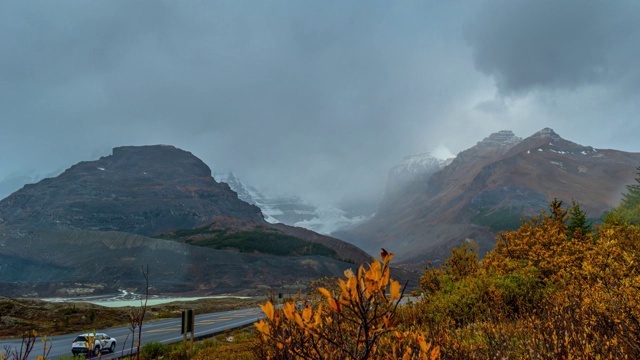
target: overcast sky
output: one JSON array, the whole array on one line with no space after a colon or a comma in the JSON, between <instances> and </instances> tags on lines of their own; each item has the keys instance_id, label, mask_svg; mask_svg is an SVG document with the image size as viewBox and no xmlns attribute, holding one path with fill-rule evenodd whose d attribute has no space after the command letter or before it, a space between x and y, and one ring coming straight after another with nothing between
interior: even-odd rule
<instances>
[{"instance_id":1,"label":"overcast sky","mask_svg":"<svg viewBox=\"0 0 640 360\"><path fill-rule=\"evenodd\" d=\"M382 190L388 169L407 155L438 149L458 153L497 130L508 129L523 137L550 126L563 137L584 145L640 152L640 1L541 0L529 1L369 1L328 0L210 1L110 0L46 1L2 0L0 6L0 179L28 172L43 173L64 169L80 161L96 159L120 145L170 144L195 153L216 172L234 171L243 181L261 188L295 193L311 200L336 202L345 197L362 196Z\"/></svg>"}]
</instances>

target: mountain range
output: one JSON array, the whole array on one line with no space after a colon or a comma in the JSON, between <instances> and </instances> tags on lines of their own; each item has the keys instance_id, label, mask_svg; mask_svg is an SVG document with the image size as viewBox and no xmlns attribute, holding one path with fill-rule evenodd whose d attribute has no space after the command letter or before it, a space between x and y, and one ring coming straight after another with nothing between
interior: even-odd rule
<instances>
[{"instance_id":1,"label":"mountain range","mask_svg":"<svg viewBox=\"0 0 640 360\"><path fill-rule=\"evenodd\" d=\"M161 293L187 292L201 294L241 293L250 294L284 290L294 292L323 276L340 276L344 270L369 261L382 247L395 254L403 269L395 269L395 277L415 282L427 260L437 264L449 255L452 248L468 242L477 244L481 255L492 248L498 231L517 228L522 220L540 213L555 197L569 205L575 200L590 217L597 218L619 202L626 185L634 182L635 169L640 162L640 154L575 144L546 127L524 139L507 130L494 133L450 159L437 159L426 153L408 156L388 172L386 192L374 215L360 222L337 207L327 210L292 196L267 196L230 174L212 176L210 168L191 153L168 145L118 147L101 159L77 163L59 175L26 185L0 201L0 292L13 296L54 296L85 295L139 289L143 284L140 266L150 265L153 291ZM331 236L320 234L308 228L321 230Z\"/></svg>"},{"instance_id":2,"label":"mountain range","mask_svg":"<svg viewBox=\"0 0 640 360\"><path fill-rule=\"evenodd\" d=\"M394 179L394 171L390 171L388 191L373 219L351 228L332 234L370 251L383 247L395 252L399 260L411 266L423 266L426 261L440 262L449 255L452 248L466 242L477 242L481 255L492 248L497 232L518 227L522 219L536 215L555 198L569 205L575 200L590 217L597 218L619 202L626 185L634 182L635 169L640 162L640 154L580 145L564 139L548 127L524 139L507 130L492 134L472 147L459 153L454 159L446 162L423 158L419 163L429 164L409 178ZM416 163L415 159L408 158L408 163Z\"/></svg>"},{"instance_id":3,"label":"mountain range","mask_svg":"<svg viewBox=\"0 0 640 360\"><path fill-rule=\"evenodd\" d=\"M212 177L210 168L191 153L171 146L157 145L153 146L130 146L114 148L112 155L75 164L58 176L27 185L0 201L0 290L7 295L51 296L108 292L139 287L142 279L140 266L148 264L155 276L151 275L154 291L163 292L231 293L236 292L263 293L268 289L306 286L310 281L326 276L338 276L346 269L371 260L370 256L351 244L304 229L266 222L260 208L239 199L226 183L218 182ZM240 238L252 246L239 245Z\"/></svg>"}]
</instances>

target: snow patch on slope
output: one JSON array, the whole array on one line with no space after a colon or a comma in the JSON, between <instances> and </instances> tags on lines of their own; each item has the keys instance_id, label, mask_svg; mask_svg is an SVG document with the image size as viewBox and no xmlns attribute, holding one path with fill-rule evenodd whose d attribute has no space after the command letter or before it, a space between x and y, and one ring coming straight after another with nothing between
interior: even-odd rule
<instances>
[{"instance_id":1,"label":"snow patch on slope","mask_svg":"<svg viewBox=\"0 0 640 360\"><path fill-rule=\"evenodd\" d=\"M411 155L406 157L389 171L386 190L387 196L405 188L407 185L416 181L425 180L433 174L439 171L452 162L454 158L450 158L445 160L436 158L429 153Z\"/></svg>"}]
</instances>

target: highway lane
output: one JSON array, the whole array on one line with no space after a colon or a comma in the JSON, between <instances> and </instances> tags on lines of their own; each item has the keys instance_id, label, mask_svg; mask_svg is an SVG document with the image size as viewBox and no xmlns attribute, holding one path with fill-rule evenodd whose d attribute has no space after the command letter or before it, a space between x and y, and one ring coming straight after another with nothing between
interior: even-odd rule
<instances>
[{"instance_id":1,"label":"highway lane","mask_svg":"<svg viewBox=\"0 0 640 360\"><path fill-rule=\"evenodd\" d=\"M227 330L244 326L255 322L264 316L259 308L244 309L224 312L203 314L195 314L195 338L201 338ZM181 318L168 319L145 323L143 324L142 339L142 345L151 342L171 343L181 341L183 337L180 330L181 326ZM127 326L108 329L94 329L99 333L105 333L117 339L117 348L114 354L105 353L101 359L112 358L128 354L131 348L131 331ZM71 343L79 333L55 336L50 337L52 344L49 359L56 359L71 356ZM0 340L0 349L4 350L6 346L20 349L20 338L11 340ZM39 337L29 359L35 360L38 355L42 355L42 344Z\"/></svg>"}]
</instances>

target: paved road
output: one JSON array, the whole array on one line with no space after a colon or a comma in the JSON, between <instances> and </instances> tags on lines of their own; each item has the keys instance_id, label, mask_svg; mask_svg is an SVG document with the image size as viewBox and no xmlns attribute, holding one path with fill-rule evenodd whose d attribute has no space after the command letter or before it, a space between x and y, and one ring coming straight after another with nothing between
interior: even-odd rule
<instances>
[{"instance_id":1,"label":"paved road","mask_svg":"<svg viewBox=\"0 0 640 360\"><path fill-rule=\"evenodd\" d=\"M258 308L250 308L225 312L202 314L195 314L195 338L205 337L209 335L250 324L263 317L262 311ZM181 318L156 321L143 324L142 344L153 342L169 343L181 341L183 337L180 332ZM117 348L114 354L106 354L101 358L105 359L128 354L131 347L131 332L126 326L108 329L95 329L99 333L103 332L117 339ZM71 357L71 343L78 334L74 334L53 336L52 350L49 355L49 359L56 359L60 357ZM6 346L19 348L21 340L0 340L0 349L4 350ZM35 347L29 358L35 360L38 355L42 355L42 343L38 340Z\"/></svg>"}]
</instances>

